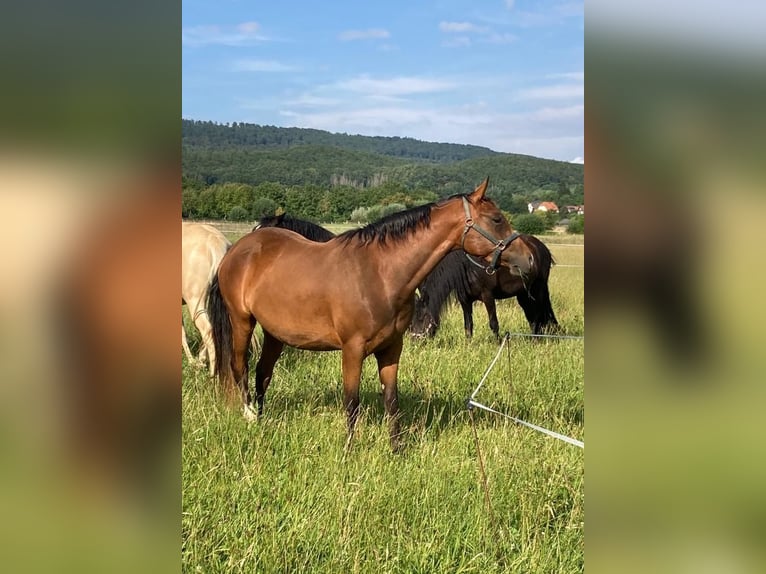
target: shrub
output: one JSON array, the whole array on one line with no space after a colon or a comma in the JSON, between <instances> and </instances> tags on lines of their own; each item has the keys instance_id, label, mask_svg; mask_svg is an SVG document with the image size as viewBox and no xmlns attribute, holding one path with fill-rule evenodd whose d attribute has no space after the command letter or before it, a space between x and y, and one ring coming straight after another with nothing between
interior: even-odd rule
<instances>
[{"instance_id":1,"label":"shrub","mask_svg":"<svg viewBox=\"0 0 766 574\"><path fill-rule=\"evenodd\" d=\"M522 233L533 235L543 233L546 229L545 221L542 218L532 214L523 214L514 217L512 221L512 225L515 231Z\"/></svg>"},{"instance_id":2,"label":"shrub","mask_svg":"<svg viewBox=\"0 0 766 574\"><path fill-rule=\"evenodd\" d=\"M584 215L576 215L571 217L570 221L567 227L567 232L574 234L584 234Z\"/></svg>"},{"instance_id":3,"label":"shrub","mask_svg":"<svg viewBox=\"0 0 766 574\"><path fill-rule=\"evenodd\" d=\"M383 206L379 205L375 205L368 208L367 213L367 222L376 221L382 217L383 210Z\"/></svg>"},{"instance_id":4,"label":"shrub","mask_svg":"<svg viewBox=\"0 0 766 574\"><path fill-rule=\"evenodd\" d=\"M405 205L401 203L391 203L381 207L380 217L384 217L386 216L406 209Z\"/></svg>"},{"instance_id":5,"label":"shrub","mask_svg":"<svg viewBox=\"0 0 766 574\"><path fill-rule=\"evenodd\" d=\"M249 214L247 210L239 205L235 205L237 206L232 207L228 215L228 219L232 221L244 221L248 220Z\"/></svg>"},{"instance_id":6,"label":"shrub","mask_svg":"<svg viewBox=\"0 0 766 574\"><path fill-rule=\"evenodd\" d=\"M387 215L407 209L405 205L400 203L391 203L386 205L382 205L378 204L367 208L365 207L359 207L354 209L351 213L349 217L352 222L359 223L367 223L375 221Z\"/></svg>"},{"instance_id":7,"label":"shrub","mask_svg":"<svg viewBox=\"0 0 766 574\"><path fill-rule=\"evenodd\" d=\"M270 198L256 197L251 204L251 209L252 219L256 220L261 218L261 217L274 215L278 206L276 202Z\"/></svg>"},{"instance_id":8,"label":"shrub","mask_svg":"<svg viewBox=\"0 0 766 574\"><path fill-rule=\"evenodd\" d=\"M357 223L366 223L368 220L368 214L369 210L365 207L356 207L351 213L349 217L350 221Z\"/></svg>"}]
</instances>

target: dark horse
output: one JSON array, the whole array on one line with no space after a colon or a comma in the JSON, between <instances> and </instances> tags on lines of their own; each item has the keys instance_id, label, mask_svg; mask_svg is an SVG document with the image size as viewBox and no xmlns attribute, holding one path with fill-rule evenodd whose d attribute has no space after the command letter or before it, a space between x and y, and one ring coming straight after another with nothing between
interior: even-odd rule
<instances>
[{"instance_id":1,"label":"dark horse","mask_svg":"<svg viewBox=\"0 0 766 574\"><path fill-rule=\"evenodd\" d=\"M358 413L360 375L365 357L375 354L389 422L392 448L397 448L399 432L397 376L404 334L411 321L416 287L446 254L458 248L489 262L489 267L501 265L526 274L534 263L534 254L512 229L496 205L485 197L488 179L472 192L394 214L359 229L348 231L326 242L314 242L284 228L262 228L244 236L227 252L209 289L208 312L213 328L213 338L217 357L216 374L224 388L231 389L238 385L247 419L255 416L248 380L249 341L257 321L265 332L262 352L255 369L255 393L258 415L262 413L265 393L270 383L275 365L285 345L315 351L342 350L343 401L347 415L350 442Z\"/></svg>"},{"instance_id":2,"label":"dark horse","mask_svg":"<svg viewBox=\"0 0 766 574\"><path fill-rule=\"evenodd\" d=\"M534 236L521 234L520 238L534 254L534 262L528 274L523 275L511 274L506 268L500 268L491 276L459 250L448 254L434 269L419 287L419 295L416 299L415 312L411 330L414 335L433 337L439 328L441 311L453 292L462 309L466 336L470 338L473 334L473 303L481 300L487 311L490 327L495 336L499 338L499 328L495 300L516 297L534 334L558 331L558 323L551 305L548 283L550 269L555 261L546 245Z\"/></svg>"},{"instance_id":3,"label":"dark horse","mask_svg":"<svg viewBox=\"0 0 766 574\"><path fill-rule=\"evenodd\" d=\"M337 236L335 234L323 227L312 222L296 218L283 213L279 215L262 217L259 222L253 229L253 231L266 227L277 227L287 229L295 232L313 241L325 242Z\"/></svg>"}]
</instances>

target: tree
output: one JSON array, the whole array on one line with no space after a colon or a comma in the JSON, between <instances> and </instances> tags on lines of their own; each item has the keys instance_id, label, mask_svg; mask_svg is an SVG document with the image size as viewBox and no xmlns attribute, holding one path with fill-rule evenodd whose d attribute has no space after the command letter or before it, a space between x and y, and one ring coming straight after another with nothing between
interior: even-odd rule
<instances>
[{"instance_id":1,"label":"tree","mask_svg":"<svg viewBox=\"0 0 766 574\"><path fill-rule=\"evenodd\" d=\"M365 223L369 222L368 216L369 208L365 207L356 207L351 213L349 217L350 221L358 224Z\"/></svg>"},{"instance_id":2,"label":"tree","mask_svg":"<svg viewBox=\"0 0 766 574\"><path fill-rule=\"evenodd\" d=\"M255 220L262 218L260 217L274 215L278 206L276 202L269 198L257 197L251 202L250 210L251 218Z\"/></svg>"},{"instance_id":3,"label":"tree","mask_svg":"<svg viewBox=\"0 0 766 574\"><path fill-rule=\"evenodd\" d=\"M573 215L567 227L567 232L574 234L584 234L584 215Z\"/></svg>"},{"instance_id":4,"label":"tree","mask_svg":"<svg viewBox=\"0 0 766 574\"><path fill-rule=\"evenodd\" d=\"M249 216L248 210L241 206L237 205L230 209L228 216L228 219L232 221L247 221Z\"/></svg>"},{"instance_id":5,"label":"tree","mask_svg":"<svg viewBox=\"0 0 766 574\"><path fill-rule=\"evenodd\" d=\"M544 220L542 218L532 214L523 214L513 217L512 224L513 228L518 232L533 235L543 233L546 229Z\"/></svg>"},{"instance_id":6,"label":"tree","mask_svg":"<svg viewBox=\"0 0 766 574\"><path fill-rule=\"evenodd\" d=\"M534 214L535 216L540 218L544 223L544 229L547 230L551 229L555 226L559 219L559 214L549 211L536 211Z\"/></svg>"}]
</instances>

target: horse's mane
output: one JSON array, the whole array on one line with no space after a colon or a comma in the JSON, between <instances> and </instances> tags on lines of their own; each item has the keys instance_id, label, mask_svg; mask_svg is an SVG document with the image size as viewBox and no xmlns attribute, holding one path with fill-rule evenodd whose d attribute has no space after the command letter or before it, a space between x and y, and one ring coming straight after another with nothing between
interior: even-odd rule
<instances>
[{"instance_id":1,"label":"horse's mane","mask_svg":"<svg viewBox=\"0 0 766 574\"><path fill-rule=\"evenodd\" d=\"M346 244L355 241L364 245L376 242L383 245L390 240L395 242L404 239L420 228L426 228L430 225L431 211L435 204L430 203L403 211L391 214L360 228L347 231L337 236Z\"/></svg>"},{"instance_id":2,"label":"horse's mane","mask_svg":"<svg viewBox=\"0 0 766 574\"><path fill-rule=\"evenodd\" d=\"M426 278L420 286L421 293L428 294L422 299L431 317L438 318L444 305L453 293L458 294L467 293L469 289L470 279L469 273L473 271L472 266L466 259L464 251L452 251L445 256L436 266Z\"/></svg>"},{"instance_id":3,"label":"horse's mane","mask_svg":"<svg viewBox=\"0 0 766 574\"><path fill-rule=\"evenodd\" d=\"M389 240L396 241L404 239L419 229L430 225L431 212L434 207L438 207L456 198L464 197L464 194L457 194L444 199L412 208L386 216L361 228L347 231L337 236L345 242L357 241L362 244L369 244L375 241L382 245Z\"/></svg>"},{"instance_id":4,"label":"horse's mane","mask_svg":"<svg viewBox=\"0 0 766 574\"><path fill-rule=\"evenodd\" d=\"M261 219L259 223L260 227L268 227L270 226L284 228L296 232L310 240L320 242L325 242L335 237L335 234L321 226L313 222L293 217L286 214L282 216L267 216Z\"/></svg>"}]
</instances>

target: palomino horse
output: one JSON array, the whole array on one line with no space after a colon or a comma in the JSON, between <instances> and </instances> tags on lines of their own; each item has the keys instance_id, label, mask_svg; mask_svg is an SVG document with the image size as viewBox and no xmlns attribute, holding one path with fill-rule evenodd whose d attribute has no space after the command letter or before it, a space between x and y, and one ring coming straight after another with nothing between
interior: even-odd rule
<instances>
[{"instance_id":1,"label":"palomino horse","mask_svg":"<svg viewBox=\"0 0 766 574\"><path fill-rule=\"evenodd\" d=\"M415 288L448 252L461 248L472 255L488 260L488 267L506 266L518 273L527 273L534 263L533 253L512 229L496 205L486 197L487 179L472 192L394 214L361 228L348 231L326 242L314 242L286 229L260 228L237 241L224 258L209 291L208 312L213 328L213 337L217 358L216 375L227 390L238 384L247 419L255 417L248 381L249 339L257 321L265 332L262 351L255 370L255 393L258 415L262 414L265 393L284 345L315 351L342 350L343 401L347 415L349 446L358 414L360 376L365 357L375 354L389 424L391 447L397 449L399 433L397 375L404 334L412 318Z\"/></svg>"},{"instance_id":2,"label":"palomino horse","mask_svg":"<svg viewBox=\"0 0 766 574\"><path fill-rule=\"evenodd\" d=\"M212 329L206 313L207 291L221 261L231 244L219 230L209 224L182 222L182 305L186 304L193 322L202 336L202 345L197 359L201 364L209 357L210 374L214 375L215 363L214 347L212 343ZM190 362L194 361L188 343L184 327L182 322L182 346Z\"/></svg>"},{"instance_id":3,"label":"palomino horse","mask_svg":"<svg viewBox=\"0 0 766 574\"><path fill-rule=\"evenodd\" d=\"M473 303L481 300L487 311L490 327L495 336L500 337L495 300L516 297L534 334L557 331L558 323L551 305L548 283L550 269L553 263L553 257L546 245L534 236L522 234L519 239L526 243L534 255L534 264L528 274L523 276L515 274L502 267L492 274L486 273L476 261L459 252L450 253L442 260L419 287L419 295L416 299L415 310L411 331L416 336L434 336L440 325L440 315L445 304L453 292L463 311L465 334L470 338L473 334Z\"/></svg>"}]
</instances>

